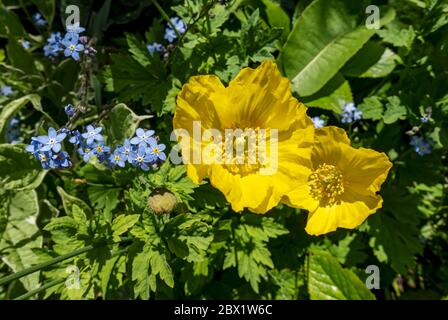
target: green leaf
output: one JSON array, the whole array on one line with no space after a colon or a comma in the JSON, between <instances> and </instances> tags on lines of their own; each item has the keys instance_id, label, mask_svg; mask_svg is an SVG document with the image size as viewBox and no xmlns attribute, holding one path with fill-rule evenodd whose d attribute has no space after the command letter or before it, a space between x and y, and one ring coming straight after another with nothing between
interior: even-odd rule
<instances>
[{"instance_id":1,"label":"green leaf","mask_svg":"<svg viewBox=\"0 0 448 320\"><path fill-rule=\"evenodd\" d=\"M36 110L43 112L40 100L41 100L40 96L36 94L31 94L22 97L18 99L14 100L9 103L1 110L0 115L0 142L5 142L5 136L8 124L11 118L21 109L29 103L31 103Z\"/></svg>"},{"instance_id":2,"label":"green leaf","mask_svg":"<svg viewBox=\"0 0 448 320\"><path fill-rule=\"evenodd\" d=\"M37 7L40 13L41 12L48 22L49 25L51 25L53 18L55 14L55 0L32 0L32 3L37 6Z\"/></svg>"},{"instance_id":3,"label":"green leaf","mask_svg":"<svg viewBox=\"0 0 448 320\"><path fill-rule=\"evenodd\" d=\"M278 58L279 65L288 78L292 81L293 90L301 96L308 96L314 94L322 88L341 68L369 39L375 33L374 29L369 30L363 25L357 26L358 20L365 21L358 18L359 13L364 11L363 3L358 1L316 0L309 5L295 22L292 30ZM390 8L384 8L381 20L382 25L388 24L395 16L395 11Z\"/></svg>"},{"instance_id":4,"label":"green leaf","mask_svg":"<svg viewBox=\"0 0 448 320\"><path fill-rule=\"evenodd\" d=\"M279 65L286 75L292 82L293 89L301 96L310 96L318 91L331 79L336 75L339 70L369 39L376 31L370 30L363 25L356 28L356 16L351 13L353 1L342 2L337 0L316 0L308 6L294 24L293 28L278 59Z\"/></svg>"},{"instance_id":5,"label":"green leaf","mask_svg":"<svg viewBox=\"0 0 448 320\"><path fill-rule=\"evenodd\" d=\"M342 108L346 103L353 102L353 97L351 89L349 84L347 80L338 72L335 77L331 80L321 89L315 94L308 97L301 99L307 106L313 107L317 107L323 109L332 111L338 114L342 113Z\"/></svg>"},{"instance_id":6,"label":"green leaf","mask_svg":"<svg viewBox=\"0 0 448 320\"><path fill-rule=\"evenodd\" d=\"M174 286L174 282L173 273L171 268L167 261L165 254L162 254L158 251L151 251L150 258L150 263L152 270L152 274L158 274L163 281L170 287L173 288Z\"/></svg>"},{"instance_id":7,"label":"green leaf","mask_svg":"<svg viewBox=\"0 0 448 320\"><path fill-rule=\"evenodd\" d=\"M383 105L379 97L375 96L371 96L364 99L362 103L358 105L359 109L362 111L362 115L363 119L366 119L379 120L383 118Z\"/></svg>"},{"instance_id":8,"label":"green leaf","mask_svg":"<svg viewBox=\"0 0 448 320\"><path fill-rule=\"evenodd\" d=\"M120 197L119 197L121 189L119 188L114 188L99 186L93 186L88 188L88 193L90 202L94 205L96 210L103 210L104 214L108 221L112 220L111 219L111 213L117 206L120 201Z\"/></svg>"},{"instance_id":9,"label":"green leaf","mask_svg":"<svg viewBox=\"0 0 448 320\"><path fill-rule=\"evenodd\" d=\"M135 297L140 297L144 300L148 300L150 295L150 288L155 292L156 286L155 275L150 276L149 273L150 262L149 261L150 258L147 249L145 249L136 255L132 261L132 280L135 282L133 288Z\"/></svg>"},{"instance_id":10,"label":"green leaf","mask_svg":"<svg viewBox=\"0 0 448 320\"><path fill-rule=\"evenodd\" d=\"M48 231L52 231L60 229L77 229L77 224L73 217L66 216L62 216L64 217L60 217L52 219L44 228L44 230Z\"/></svg>"},{"instance_id":11,"label":"green leaf","mask_svg":"<svg viewBox=\"0 0 448 320\"><path fill-rule=\"evenodd\" d=\"M25 37L26 34L18 16L11 10L6 9L2 4L0 7L0 36L5 38L10 37Z\"/></svg>"},{"instance_id":12,"label":"green leaf","mask_svg":"<svg viewBox=\"0 0 448 320\"><path fill-rule=\"evenodd\" d=\"M102 295L103 299L107 299L107 291L111 277L113 271L117 262L117 261L120 257L120 255L117 255L113 257L109 259L108 259L101 269L100 273L99 274L101 281L101 285Z\"/></svg>"},{"instance_id":13,"label":"green leaf","mask_svg":"<svg viewBox=\"0 0 448 320\"><path fill-rule=\"evenodd\" d=\"M290 31L290 21L289 17L281 7L281 6L273 1L269 0L261 0L261 1L265 7L265 11L268 19L269 24L273 27L282 28L283 30L282 37L286 38Z\"/></svg>"},{"instance_id":14,"label":"green leaf","mask_svg":"<svg viewBox=\"0 0 448 320\"><path fill-rule=\"evenodd\" d=\"M390 188L383 191L384 201L384 209L380 212L372 216L368 221L368 231L371 237L369 244L374 250L374 253L380 262L387 262L397 273L405 273L408 266L411 267L415 265L415 255L422 253L423 246L420 240L420 232L419 225L421 214L418 210L418 199L413 195L407 195Z\"/></svg>"},{"instance_id":15,"label":"green leaf","mask_svg":"<svg viewBox=\"0 0 448 320\"><path fill-rule=\"evenodd\" d=\"M65 211L68 216L73 216L73 206L75 205L84 211L88 216L92 216L92 211L90 207L82 200L69 194L62 188L58 186L57 190L62 199L63 205Z\"/></svg>"},{"instance_id":16,"label":"green leaf","mask_svg":"<svg viewBox=\"0 0 448 320\"><path fill-rule=\"evenodd\" d=\"M129 108L124 104L122 103L115 106L111 111L107 120L105 121L105 125L108 131L109 143L118 144L122 144L126 138L129 138L133 136L141 121L151 118L153 116L138 116Z\"/></svg>"},{"instance_id":17,"label":"green leaf","mask_svg":"<svg viewBox=\"0 0 448 320\"><path fill-rule=\"evenodd\" d=\"M380 45L377 42L369 41L364 46L344 67L342 71L345 75L352 77L371 78L379 78L387 76L393 71L396 66L396 61L400 59L393 51Z\"/></svg>"},{"instance_id":18,"label":"green leaf","mask_svg":"<svg viewBox=\"0 0 448 320\"><path fill-rule=\"evenodd\" d=\"M33 61L35 61L29 51L23 48L23 46L14 39L9 39L7 47L7 51L8 57L12 65L13 66L23 71L27 75L37 74L37 71Z\"/></svg>"},{"instance_id":19,"label":"green leaf","mask_svg":"<svg viewBox=\"0 0 448 320\"><path fill-rule=\"evenodd\" d=\"M82 209L80 208L75 204L73 204L72 209L72 216L74 220L77 224L78 233L81 234L88 234L88 230L89 222L86 215Z\"/></svg>"},{"instance_id":20,"label":"green leaf","mask_svg":"<svg viewBox=\"0 0 448 320\"><path fill-rule=\"evenodd\" d=\"M39 207L37 195L34 190L30 190L17 193L11 193L7 199L1 195L0 200L4 201L8 201L8 210L9 212L7 225L2 237L0 239L0 250L3 261L11 268L13 272L17 272L38 263L38 257L34 254L33 250L42 247L42 239L36 221L39 214ZM19 278L27 291L38 289L40 273L38 272Z\"/></svg>"},{"instance_id":21,"label":"green leaf","mask_svg":"<svg viewBox=\"0 0 448 320\"><path fill-rule=\"evenodd\" d=\"M380 30L377 31L378 35L383 39L383 41L391 44L396 47L405 47L408 49L410 49L416 37L416 33L414 30L412 25L405 29L400 29L399 25L393 24L389 24L386 29Z\"/></svg>"},{"instance_id":22,"label":"green leaf","mask_svg":"<svg viewBox=\"0 0 448 320\"><path fill-rule=\"evenodd\" d=\"M113 237L119 241L119 236L128 231L139 219L140 215L136 214L132 215L120 215L115 218L112 223L112 225Z\"/></svg>"},{"instance_id":23,"label":"green leaf","mask_svg":"<svg viewBox=\"0 0 448 320\"><path fill-rule=\"evenodd\" d=\"M47 171L43 170L40 164L30 153L26 152L23 145L0 144L0 185L2 189L9 190L29 190L37 188L41 183L44 178Z\"/></svg>"},{"instance_id":24,"label":"green leaf","mask_svg":"<svg viewBox=\"0 0 448 320\"><path fill-rule=\"evenodd\" d=\"M401 104L400 98L396 96L392 96L387 98L388 102L386 105L386 109L383 116L383 120L385 124L391 124L399 120L403 120L406 119L407 111L406 107L402 105Z\"/></svg>"},{"instance_id":25,"label":"green leaf","mask_svg":"<svg viewBox=\"0 0 448 320\"><path fill-rule=\"evenodd\" d=\"M308 283L308 291L312 300L374 300L375 296L368 290L366 286L352 271L342 268L336 258L325 252L311 251L309 258Z\"/></svg>"},{"instance_id":26,"label":"green leaf","mask_svg":"<svg viewBox=\"0 0 448 320\"><path fill-rule=\"evenodd\" d=\"M106 29L107 25L107 21L109 16L111 5L111 0L105 0L101 8L95 16L93 20L92 33L96 35L101 34Z\"/></svg>"}]
</instances>

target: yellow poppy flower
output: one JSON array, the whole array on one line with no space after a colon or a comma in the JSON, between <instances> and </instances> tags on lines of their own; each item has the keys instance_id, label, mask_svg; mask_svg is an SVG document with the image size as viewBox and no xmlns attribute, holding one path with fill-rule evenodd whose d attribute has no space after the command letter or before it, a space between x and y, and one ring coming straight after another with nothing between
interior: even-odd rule
<instances>
[{"instance_id":1,"label":"yellow poppy flower","mask_svg":"<svg viewBox=\"0 0 448 320\"><path fill-rule=\"evenodd\" d=\"M307 178L304 174L305 164L309 162L314 135L314 128L306 113L307 108L292 96L288 79L281 76L275 64L271 61L265 61L257 69L245 68L225 87L217 76L209 75L192 77L183 87L177 99L177 106L173 121L174 131L181 147L183 160L187 165L187 173L194 183L199 183L208 175L211 184L223 193L234 211L242 211L245 207L256 213L264 213L278 204L282 197L294 188L294 184ZM214 139L210 141L210 134L205 135L204 131L212 132L212 128L227 139L227 130L237 131L239 129L245 132L240 136L229 138L234 144L230 154L226 148L227 140L221 143ZM238 156L233 156L235 145L248 146L250 141L257 141L255 150L246 151ZM262 156L253 158L258 154ZM260 143L265 140L265 144Z\"/></svg>"},{"instance_id":2,"label":"yellow poppy flower","mask_svg":"<svg viewBox=\"0 0 448 320\"><path fill-rule=\"evenodd\" d=\"M312 152L308 175L307 183L303 184L285 196L284 202L291 206L305 209L309 211L306 231L313 235L321 235L335 230L339 227L352 229L358 226L370 215L382 206L382 198L376 194L385 180L392 165L387 156L374 150L362 148L356 149L350 146L350 141L343 129L332 127L326 127L321 129L317 129L315 133L315 145Z\"/></svg>"}]
</instances>

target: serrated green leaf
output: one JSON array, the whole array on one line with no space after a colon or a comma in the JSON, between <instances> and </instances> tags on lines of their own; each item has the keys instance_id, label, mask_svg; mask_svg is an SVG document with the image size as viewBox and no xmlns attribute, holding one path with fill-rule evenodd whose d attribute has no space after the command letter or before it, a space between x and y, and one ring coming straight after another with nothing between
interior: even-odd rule
<instances>
[{"instance_id":1,"label":"serrated green leaf","mask_svg":"<svg viewBox=\"0 0 448 320\"><path fill-rule=\"evenodd\" d=\"M119 236L126 232L139 220L140 216L141 215L135 214L133 215L120 215L118 216L113 220L111 228L112 228L114 238L119 239Z\"/></svg>"},{"instance_id":2,"label":"serrated green leaf","mask_svg":"<svg viewBox=\"0 0 448 320\"><path fill-rule=\"evenodd\" d=\"M59 229L77 229L77 223L73 218L68 216L64 216L64 217L55 218L50 221L44 228L44 230L49 231L53 231Z\"/></svg>"},{"instance_id":3,"label":"serrated green leaf","mask_svg":"<svg viewBox=\"0 0 448 320\"><path fill-rule=\"evenodd\" d=\"M383 118L383 105L379 97L375 96L371 96L364 99L362 103L358 105L359 109L362 111L362 115L363 119L366 119L379 120Z\"/></svg>"},{"instance_id":4,"label":"serrated green leaf","mask_svg":"<svg viewBox=\"0 0 448 320\"><path fill-rule=\"evenodd\" d=\"M372 216L368 221L368 231L371 236L369 244L374 250L375 255L379 261L389 263L392 268L399 273L405 273L406 267L415 265L415 256L423 251L423 246L419 238L419 222L421 215L418 210L417 205L418 198L412 195L401 194L391 189L386 189L383 191L384 197L384 210Z\"/></svg>"},{"instance_id":5,"label":"serrated green leaf","mask_svg":"<svg viewBox=\"0 0 448 320\"><path fill-rule=\"evenodd\" d=\"M38 257L34 254L33 250L42 247L42 237L36 224L39 213L39 207L37 193L33 190L19 192L9 194L8 217L8 221L2 237L0 239L0 251L2 256L2 260L11 268L13 272L17 272L38 263ZM39 288L39 280L40 274L37 272L19 279L28 291ZM3 196L0 199L5 200Z\"/></svg>"},{"instance_id":6,"label":"serrated green leaf","mask_svg":"<svg viewBox=\"0 0 448 320\"><path fill-rule=\"evenodd\" d=\"M391 124L399 120L401 120L405 119L407 114L407 110L406 107L401 104L400 98L396 96L392 96L387 98L388 102L386 105L386 109L383 116L383 120L385 124Z\"/></svg>"},{"instance_id":7,"label":"serrated green leaf","mask_svg":"<svg viewBox=\"0 0 448 320\"><path fill-rule=\"evenodd\" d=\"M151 286L151 281L148 270L150 265L148 252L142 251L135 256L132 262L132 280L136 282L133 287L135 297L140 297L144 300L148 300L150 293L150 288L155 289L155 283Z\"/></svg>"}]
</instances>

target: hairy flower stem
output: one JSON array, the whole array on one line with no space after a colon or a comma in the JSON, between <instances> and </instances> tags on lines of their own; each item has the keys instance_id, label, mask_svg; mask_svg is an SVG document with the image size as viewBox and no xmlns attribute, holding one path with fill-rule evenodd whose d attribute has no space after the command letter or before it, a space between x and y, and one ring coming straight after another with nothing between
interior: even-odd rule
<instances>
[{"instance_id":1,"label":"hairy flower stem","mask_svg":"<svg viewBox=\"0 0 448 320\"><path fill-rule=\"evenodd\" d=\"M7 276L0 279L0 286L1 286L14 280L18 279L27 275L41 270L60 262L74 257L80 255L93 249L94 249L94 246L90 245L89 246L79 249L61 256L55 258L43 263L38 264L32 267L27 268L13 274Z\"/></svg>"},{"instance_id":2,"label":"hairy flower stem","mask_svg":"<svg viewBox=\"0 0 448 320\"><path fill-rule=\"evenodd\" d=\"M91 68L89 58L84 57L82 60L81 65L80 87L77 95L80 99L79 105L77 107L75 113L69 120L64 127L70 129L75 123L81 115L87 111L88 101L88 95L90 87Z\"/></svg>"}]
</instances>

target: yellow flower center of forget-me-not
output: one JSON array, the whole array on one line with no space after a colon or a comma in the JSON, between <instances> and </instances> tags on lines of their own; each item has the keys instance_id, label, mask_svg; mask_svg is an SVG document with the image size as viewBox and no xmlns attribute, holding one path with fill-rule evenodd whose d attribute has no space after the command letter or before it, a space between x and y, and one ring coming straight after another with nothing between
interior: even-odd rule
<instances>
[{"instance_id":1,"label":"yellow flower center of forget-me-not","mask_svg":"<svg viewBox=\"0 0 448 320\"><path fill-rule=\"evenodd\" d=\"M70 44L69 49L69 50L73 52L74 50L75 52L76 46L74 44Z\"/></svg>"},{"instance_id":2,"label":"yellow flower center of forget-me-not","mask_svg":"<svg viewBox=\"0 0 448 320\"><path fill-rule=\"evenodd\" d=\"M321 202L321 205L327 206L331 206L339 202L339 198L344 192L343 177L341 173L336 167L332 165L328 165L324 163L324 164L319 165L317 169L310 175L308 182L310 189L310 193L313 198Z\"/></svg>"}]
</instances>

